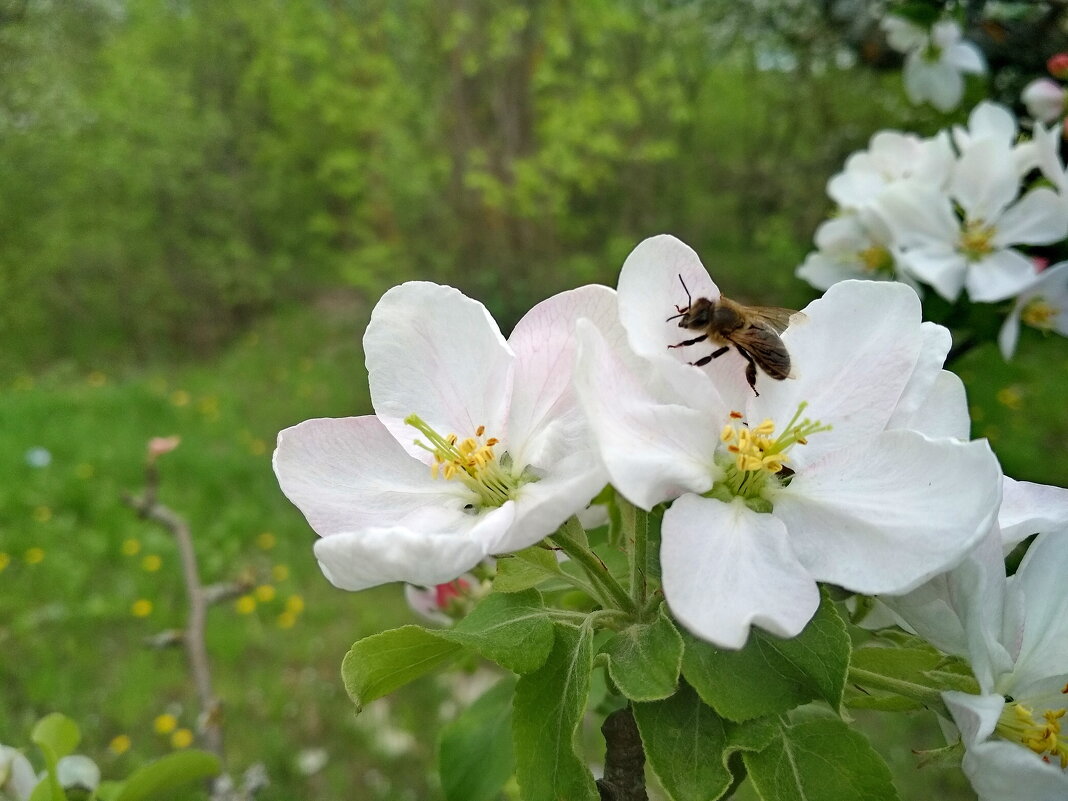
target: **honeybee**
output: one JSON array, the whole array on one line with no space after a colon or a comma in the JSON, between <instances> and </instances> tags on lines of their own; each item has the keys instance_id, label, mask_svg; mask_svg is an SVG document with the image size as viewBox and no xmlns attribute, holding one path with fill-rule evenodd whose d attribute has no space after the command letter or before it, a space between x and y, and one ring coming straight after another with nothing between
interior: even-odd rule
<instances>
[{"instance_id":1,"label":"honeybee","mask_svg":"<svg viewBox=\"0 0 1068 801\"><path fill-rule=\"evenodd\" d=\"M772 379L783 380L789 377L791 366L790 355L779 335L789 326L792 317L796 320L800 313L777 307L748 306L721 296L716 300L700 297L694 301L680 274L679 278L687 295L688 302L685 308L676 306L677 313L666 320L679 319L678 327L685 329L704 332L698 336L667 347L672 348L686 347L708 340L721 346L710 354L690 363L696 366L703 366L726 353L732 346L747 362L745 376L755 395L760 396L755 386L757 366Z\"/></svg>"}]
</instances>

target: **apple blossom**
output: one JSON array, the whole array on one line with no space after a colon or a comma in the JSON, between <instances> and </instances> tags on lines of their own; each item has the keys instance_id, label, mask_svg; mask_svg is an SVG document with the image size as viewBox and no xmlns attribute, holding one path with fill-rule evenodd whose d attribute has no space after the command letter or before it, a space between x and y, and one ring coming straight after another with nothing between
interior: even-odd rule
<instances>
[{"instance_id":1,"label":"apple blossom","mask_svg":"<svg viewBox=\"0 0 1068 801\"><path fill-rule=\"evenodd\" d=\"M987 140L995 143L1001 152L995 152L993 148L988 150L989 157L1012 162L1021 178L1037 167L1043 156L1040 149L1049 145L1032 140L1020 141L1018 121L1011 110L1003 105L988 101L982 101L975 106L969 115L967 126L954 126L952 130L953 141L962 156L977 142Z\"/></svg>"},{"instance_id":2,"label":"apple blossom","mask_svg":"<svg viewBox=\"0 0 1068 801\"><path fill-rule=\"evenodd\" d=\"M614 313L614 291L592 285L556 295L530 310L506 342L485 307L452 288L424 282L410 282L389 290L375 307L363 341L375 416L310 420L280 432L273 462L281 487L321 537L314 550L327 579L341 588L355 590L397 580L430 587L457 579L488 555L522 549L553 533L566 519L584 509L607 481L589 444L587 429L570 387L574 321L579 317L603 319Z\"/></svg>"},{"instance_id":3,"label":"apple blossom","mask_svg":"<svg viewBox=\"0 0 1068 801\"><path fill-rule=\"evenodd\" d=\"M1034 279L1035 269L1031 261L1012 246L1019 244L1047 244L1063 239L1068 232L1068 207L1057 193L1045 187L1033 189L1018 200L1021 180L1012 160L1004 158L1004 147L992 138L985 138L970 144L954 168L948 195L923 186L902 183L889 188L880 199L880 212L903 251L900 259L909 272L952 302L965 286L972 301L992 302L1014 296ZM959 220L954 210L954 201L963 209L964 219Z\"/></svg>"},{"instance_id":4,"label":"apple blossom","mask_svg":"<svg viewBox=\"0 0 1068 801\"><path fill-rule=\"evenodd\" d=\"M830 582L858 592L905 592L958 562L988 528L998 501L999 468L986 443L956 441L967 421L959 380L940 369L950 343L946 330L920 320L919 298L909 288L892 283L840 282L805 310L808 319L787 329L782 338L792 357L796 378L774 382L760 376L758 396L745 384L743 358L731 352L701 368L689 364L675 322L664 322L683 296L680 276L694 297L718 298L719 292L693 251L673 237L659 236L642 242L626 260L618 282L619 322L602 330L580 320L576 387L613 486L628 500L645 509L673 500L663 517L661 555L665 597L676 619L697 635L723 647L741 648L753 623L781 636L795 636L811 618L820 600L816 581ZM630 352L612 345L622 327Z\"/></svg>"},{"instance_id":5,"label":"apple blossom","mask_svg":"<svg viewBox=\"0 0 1068 801\"><path fill-rule=\"evenodd\" d=\"M998 344L1005 359L1010 359L1015 351L1018 339L1021 322L1044 332L1054 331L1068 337L1068 262L1062 262L1039 273L1032 283L1023 289L1017 297L1012 310L1003 324L998 337Z\"/></svg>"},{"instance_id":6,"label":"apple blossom","mask_svg":"<svg viewBox=\"0 0 1068 801\"><path fill-rule=\"evenodd\" d=\"M896 50L905 53L904 78L906 95L913 104L928 102L940 111L950 111L960 103L964 90L963 73L984 74L987 68L982 53L973 43L963 40L960 26L954 20L943 20L934 24L928 33L922 28L898 16L888 16L881 23L887 34L889 44Z\"/></svg>"},{"instance_id":7,"label":"apple blossom","mask_svg":"<svg viewBox=\"0 0 1068 801\"><path fill-rule=\"evenodd\" d=\"M947 181L955 158L948 134L944 131L933 137L924 139L914 134L889 130L878 132L872 136L867 150L855 152L847 159L842 171L831 178L827 185L828 194L842 208L848 210L862 209L873 204L887 187L903 180L912 180L941 189Z\"/></svg>"},{"instance_id":8,"label":"apple blossom","mask_svg":"<svg viewBox=\"0 0 1068 801\"><path fill-rule=\"evenodd\" d=\"M796 272L797 276L819 289L825 290L835 283L852 278L878 280L901 280L920 292L919 285L909 276L897 268L896 250L892 236L882 220L868 209L862 209L854 214L846 214L824 221L817 230L815 236L817 251L810 253Z\"/></svg>"},{"instance_id":9,"label":"apple blossom","mask_svg":"<svg viewBox=\"0 0 1068 801\"><path fill-rule=\"evenodd\" d=\"M1064 114L1065 90L1061 85L1047 78L1040 78L1029 83L1021 93L1021 99L1031 117L1038 121L1045 123L1051 123L1061 118Z\"/></svg>"}]
</instances>

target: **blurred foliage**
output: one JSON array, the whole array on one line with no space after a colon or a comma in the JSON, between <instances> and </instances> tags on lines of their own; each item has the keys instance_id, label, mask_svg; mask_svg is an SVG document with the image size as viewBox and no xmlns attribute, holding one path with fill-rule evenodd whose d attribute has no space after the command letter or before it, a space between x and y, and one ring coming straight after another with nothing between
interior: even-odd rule
<instances>
[{"instance_id":1,"label":"blurred foliage","mask_svg":"<svg viewBox=\"0 0 1068 801\"><path fill-rule=\"evenodd\" d=\"M62 356L85 363L102 355L129 361L207 351L246 326L256 313L338 282L374 292L403 278L420 277L458 284L513 322L532 301L585 280L612 281L622 259L640 237L674 231L706 253L760 251L751 268L772 295L781 294L827 205L821 188L846 155L889 119L916 125L892 77L849 69L849 56L816 11L743 13L731 2L621 4L603 0L490 1L159 0L7 0L15 12L0 16L0 284L2 366L47 364Z\"/></svg>"}]
</instances>

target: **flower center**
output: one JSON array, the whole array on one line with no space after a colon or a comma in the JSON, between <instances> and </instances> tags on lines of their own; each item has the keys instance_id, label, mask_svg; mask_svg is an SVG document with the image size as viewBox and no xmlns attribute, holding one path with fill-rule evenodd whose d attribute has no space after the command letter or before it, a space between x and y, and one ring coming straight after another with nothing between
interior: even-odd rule
<instances>
[{"instance_id":1,"label":"flower center","mask_svg":"<svg viewBox=\"0 0 1068 801\"><path fill-rule=\"evenodd\" d=\"M995 227L987 224L980 220L967 222L961 234L958 246L959 251L971 261L979 261L994 251L993 239L996 233Z\"/></svg>"},{"instance_id":2,"label":"flower center","mask_svg":"<svg viewBox=\"0 0 1068 801\"><path fill-rule=\"evenodd\" d=\"M875 274L886 273L893 274L894 261L893 256L887 248L877 245L873 245L857 252L857 257L862 268L866 271Z\"/></svg>"},{"instance_id":3,"label":"flower center","mask_svg":"<svg viewBox=\"0 0 1068 801\"><path fill-rule=\"evenodd\" d=\"M1021 319L1027 324L1039 329L1048 331L1052 329L1053 322L1060 311L1040 297L1037 297L1027 303L1021 313Z\"/></svg>"},{"instance_id":4,"label":"flower center","mask_svg":"<svg viewBox=\"0 0 1068 801\"><path fill-rule=\"evenodd\" d=\"M712 488L710 495L727 500L731 497L742 497L754 511L771 511L770 503L762 495L771 480L776 487L788 482L794 471L785 464L789 459L787 452L793 445L807 445L807 437L818 432L830 430L830 426L801 416L808 403L802 402L780 435L775 436L775 422L768 418L755 427L748 427L741 413L732 411L730 415L732 421L722 428L720 439L726 446L726 453L720 461L726 476Z\"/></svg>"},{"instance_id":5,"label":"flower center","mask_svg":"<svg viewBox=\"0 0 1068 801\"><path fill-rule=\"evenodd\" d=\"M1051 764L1056 760L1062 769L1068 769L1068 743L1061 738L1061 720L1068 710L1064 708L1046 710L1037 715L1033 708L1014 702L1006 705L995 728L996 732L1005 739L1021 744L1042 757L1043 761Z\"/></svg>"},{"instance_id":6,"label":"flower center","mask_svg":"<svg viewBox=\"0 0 1068 801\"><path fill-rule=\"evenodd\" d=\"M430 444L417 439L415 444L431 453L434 458L431 468L432 477L460 481L478 497L478 508L496 508L515 498L521 485L538 480L529 470L513 471L510 456L506 453L499 458L493 449L501 443L496 437L485 437L485 426L479 425L474 436L461 439L454 433L443 437L417 415L413 414L405 418L405 423L415 428L426 437Z\"/></svg>"}]
</instances>

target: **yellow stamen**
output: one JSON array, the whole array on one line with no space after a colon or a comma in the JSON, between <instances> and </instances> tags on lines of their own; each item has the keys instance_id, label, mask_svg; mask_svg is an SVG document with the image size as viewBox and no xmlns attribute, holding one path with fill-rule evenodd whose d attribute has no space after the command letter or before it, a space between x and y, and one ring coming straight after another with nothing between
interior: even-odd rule
<instances>
[{"instance_id":1,"label":"yellow stamen","mask_svg":"<svg viewBox=\"0 0 1068 801\"><path fill-rule=\"evenodd\" d=\"M958 244L958 250L966 256L970 261L979 261L994 251L993 239L996 233L994 226L985 224L982 220L970 221L966 223Z\"/></svg>"},{"instance_id":2,"label":"yellow stamen","mask_svg":"<svg viewBox=\"0 0 1068 801\"><path fill-rule=\"evenodd\" d=\"M1021 744L1042 757L1043 761L1050 763L1057 761L1062 769L1068 769L1068 743L1061 738L1061 720L1068 711L1064 708L1046 710L1037 715L1032 708L1019 703L1009 703L1002 713L996 726L997 733L1004 738Z\"/></svg>"},{"instance_id":3,"label":"yellow stamen","mask_svg":"<svg viewBox=\"0 0 1068 801\"><path fill-rule=\"evenodd\" d=\"M873 245L865 249L858 251L856 255L862 269L873 274L886 273L893 274L894 260L890 251L886 248L879 245Z\"/></svg>"},{"instance_id":4,"label":"yellow stamen","mask_svg":"<svg viewBox=\"0 0 1068 801\"><path fill-rule=\"evenodd\" d=\"M1041 297L1037 297L1028 302L1024 307L1021 313L1021 320L1027 324L1036 328L1047 331L1052 329L1053 323L1060 311L1051 305Z\"/></svg>"}]
</instances>

